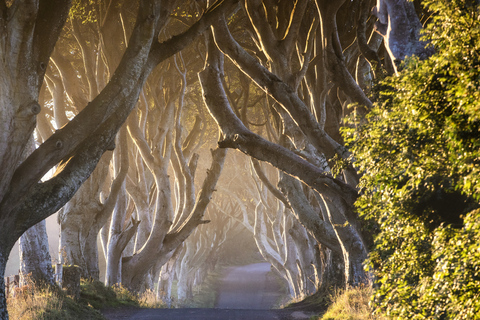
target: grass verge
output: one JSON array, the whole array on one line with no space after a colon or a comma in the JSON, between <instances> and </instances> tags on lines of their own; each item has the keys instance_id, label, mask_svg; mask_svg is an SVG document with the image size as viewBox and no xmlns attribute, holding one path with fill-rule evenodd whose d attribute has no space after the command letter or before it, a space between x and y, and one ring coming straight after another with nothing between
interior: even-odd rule
<instances>
[{"instance_id":1,"label":"grass verge","mask_svg":"<svg viewBox=\"0 0 480 320\"><path fill-rule=\"evenodd\" d=\"M81 292L79 302L66 295L59 287L28 285L16 290L15 297L11 296L7 298L7 306L11 320L76 320L80 319L91 320L101 320L105 319L99 310L106 308L129 307L143 307L156 308L163 307L162 303L157 302L153 292L147 292L138 296L130 292L126 289L120 286L112 287L105 287L100 281L81 280Z\"/></svg>"},{"instance_id":2,"label":"grass verge","mask_svg":"<svg viewBox=\"0 0 480 320\"><path fill-rule=\"evenodd\" d=\"M338 319L347 320L386 320L387 318L380 315L374 315L372 309L369 304L374 290L369 286L362 286L360 287L352 288L338 291L331 296L331 303L326 312L321 316L313 318L312 320L334 320Z\"/></svg>"}]
</instances>

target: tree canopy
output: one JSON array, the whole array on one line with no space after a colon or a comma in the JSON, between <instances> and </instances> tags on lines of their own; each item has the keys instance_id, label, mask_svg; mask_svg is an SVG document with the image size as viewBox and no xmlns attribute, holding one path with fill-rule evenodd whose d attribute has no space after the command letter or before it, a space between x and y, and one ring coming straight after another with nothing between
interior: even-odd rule
<instances>
[{"instance_id":1,"label":"tree canopy","mask_svg":"<svg viewBox=\"0 0 480 320\"><path fill-rule=\"evenodd\" d=\"M433 15L423 36L435 50L435 54L423 61L415 57L407 59L398 75L384 80L378 86L379 96L375 105L358 130L347 130L356 161L363 175L360 184L362 194L356 205L362 215L369 220L376 237L369 264L379 286L375 298L378 307L395 318L408 319L461 319L478 317L479 273L478 246L479 222L478 200L480 196L478 179L480 131L478 94L480 69L479 6L473 1L424 1Z\"/></svg>"}]
</instances>

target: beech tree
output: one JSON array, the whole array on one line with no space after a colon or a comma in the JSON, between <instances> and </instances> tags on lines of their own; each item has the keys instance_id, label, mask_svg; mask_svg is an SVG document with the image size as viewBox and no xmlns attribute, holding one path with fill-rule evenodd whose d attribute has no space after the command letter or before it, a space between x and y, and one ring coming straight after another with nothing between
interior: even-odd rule
<instances>
[{"instance_id":1,"label":"beech tree","mask_svg":"<svg viewBox=\"0 0 480 320\"><path fill-rule=\"evenodd\" d=\"M140 1L135 25L132 29L126 49L116 69L111 71L112 77L106 85L83 109L74 119L53 134L22 162L21 157L33 133L37 115L43 110L39 102L39 93L52 51L67 18L70 1L28 1L0 2L0 20L2 31L0 50L2 58L1 73L8 76L0 88L1 109L0 118L1 131L0 154L1 171L0 196L0 219L2 223L0 229L0 319L7 319L4 274L7 257L17 239L29 228L58 210L69 200L91 173L105 151L114 148L114 140L117 132L136 103L141 89L150 72L156 65L187 45L208 26L208 19L226 8L222 5L210 11L191 28L182 34L161 43L157 40L159 31L165 24L174 2ZM57 169L53 177L45 181L39 180L55 165Z\"/></svg>"},{"instance_id":2,"label":"beech tree","mask_svg":"<svg viewBox=\"0 0 480 320\"><path fill-rule=\"evenodd\" d=\"M283 179L281 187L286 201L313 237L343 259L345 284L356 285L369 280L370 275L362 268L367 254L368 234L364 234L361 222L353 205L357 198L358 173L351 163L351 155L345 146L340 133L343 117L353 112L364 116L373 106L365 92L368 78L380 76L379 36L375 36L372 23L367 22L368 12L374 5L367 1L340 1L333 3L324 1L274 2L247 0L241 2L242 10L238 11L231 23L232 18L221 17L212 24L212 37L209 41L205 69L199 74L206 104L226 138L218 142L221 147L237 149L252 157L269 163L288 175L299 180L313 192L305 190L293 180ZM379 1L374 12L380 14L376 29L386 40L385 45L389 54L384 59L384 65L394 65L393 71L398 71L397 65L407 56L415 54L423 58L429 56L424 43L419 40L419 21L412 4L407 1ZM272 100L267 121L274 125L268 141L259 130L254 131L232 102L224 80L226 75L222 53L226 56ZM388 20L387 33L381 31L381 25ZM362 63L360 55L364 56L371 64ZM368 41L366 31L372 32ZM249 35L251 42L244 41ZM353 103L357 106L349 107Z\"/></svg>"},{"instance_id":3,"label":"beech tree","mask_svg":"<svg viewBox=\"0 0 480 320\"><path fill-rule=\"evenodd\" d=\"M342 249L345 260L346 278L347 283L356 284L365 281L366 276L363 270L363 263L367 253L363 241L354 226L359 225L352 214L356 193L355 189L344 182L329 175L321 168L317 167L286 148L266 140L248 130L232 111L224 90L221 80L223 69L223 59L221 54L211 41L209 45L209 54L205 70L200 74L207 106L219 125L226 138L219 142L220 146L240 149L245 153L260 160L268 162L291 175L295 176L324 196L323 200L326 204L329 221L335 230L338 241L342 241ZM242 68L249 69L247 74L253 77L263 89L274 96L277 101L286 105L289 113L284 116L295 115L295 120L298 124L305 123L311 130L303 130L319 148L322 142L329 152L343 151L341 145L336 142L323 130L302 101L291 88L261 65L252 57L245 52L231 36L224 18L220 18L213 26L216 44L221 48L235 56L231 59ZM348 227L338 227L345 225L348 216L353 221Z\"/></svg>"},{"instance_id":4,"label":"beech tree","mask_svg":"<svg viewBox=\"0 0 480 320\"><path fill-rule=\"evenodd\" d=\"M210 206L206 217L212 222L195 229L195 233L185 241L183 247L178 256L176 266L176 275L178 280L177 287L177 304L180 306L188 305L190 299L192 299L194 294L194 287L201 285L208 273L215 269L219 251L227 236L234 236L236 223L228 216Z\"/></svg>"}]
</instances>

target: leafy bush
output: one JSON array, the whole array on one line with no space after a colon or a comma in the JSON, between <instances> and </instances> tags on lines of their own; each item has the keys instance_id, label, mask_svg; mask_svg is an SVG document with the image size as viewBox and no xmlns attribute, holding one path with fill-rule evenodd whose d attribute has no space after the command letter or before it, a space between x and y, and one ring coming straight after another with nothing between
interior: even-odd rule
<instances>
[{"instance_id":1,"label":"leafy bush","mask_svg":"<svg viewBox=\"0 0 480 320\"><path fill-rule=\"evenodd\" d=\"M478 202L480 198L480 180L479 175L480 151L480 7L472 0L431 1L425 1L434 14L424 36L435 48L436 54L424 62L414 57L407 59L400 75L389 78L380 84L381 90L378 102L358 131L346 130L346 136L354 151L357 165L363 173L360 185L363 193L357 203L358 210L376 233L374 248L371 254L369 264L375 276L377 288L374 300L376 308L397 319L480 319L479 284L480 260L478 241L479 219Z\"/></svg>"}]
</instances>

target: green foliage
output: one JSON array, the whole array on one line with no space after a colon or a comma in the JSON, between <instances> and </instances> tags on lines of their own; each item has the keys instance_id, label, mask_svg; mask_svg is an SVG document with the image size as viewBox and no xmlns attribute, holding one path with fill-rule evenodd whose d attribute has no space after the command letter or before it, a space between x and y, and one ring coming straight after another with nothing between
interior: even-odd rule
<instances>
[{"instance_id":1,"label":"green foliage","mask_svg":"<svg viewBox=\"0 0 480 320\"><path fill-rule=\"evenodd\" d=\"M377 233L369 264L378 285L374 300L376 307L394 318L405 319L480 319L479 284L480 260L478 237L480 231L478 206L480 195L479 167L480 161L480 8L471 0L437 1L424 1L433 12L432 20L425 33L425 37L435 48L436 54L424 62L414 57L407 60L401 74L387 79L379 85L382 89L376 105L358 130L346 130L345 134L355 154L356 164L364 174L361 180L362 195L357 203L358 210Z\"/></svg>"},{"instance_id":2,"label":"green foliage","mask_svg":"<svg viewBox=\"0 0 480 320\"><path fill-rule=\"evenodd\" d=\"M465 216L465 226L461 229L454 229L450 227L437 228L432 244L435 249L432 258L435 264L432 277L424 279L420 286L421 298L418 305L426 314L435 310L435 318L462 319L480 319L480 210L475 210Z\"/></svg>"},{"instance_id":3,"label":"green foliage","mask_svg":"<svg viewBox=\"0 0 480 320\"><path fill-rule=\"evenodd\" d=\"M93 0L75 0L72 2L72 6L70 10L70 16L75 18L79 20L83 24L89 23L93 23L97 22L97 15L95 11L96 6L97 2Z\"/></svg>"},{"instance_id":4,"label":"green foliage","mask_svg":"<svg viewBox=\"0 0 480 320\"><path fill-rule=\"evenodd\" d=\"M99 309L107 307L115 307L123 305L138 306L135 297L124 293L124 289L121 287L113 288L115 287L107 287L101 282L82 279L81 282L81 289L80 302L86 305L89 305L96 309Z\"/></svg>"}]
</instances>

